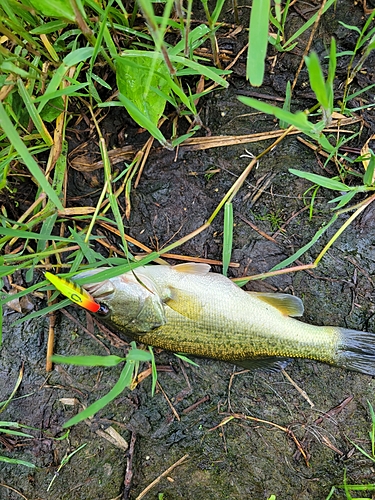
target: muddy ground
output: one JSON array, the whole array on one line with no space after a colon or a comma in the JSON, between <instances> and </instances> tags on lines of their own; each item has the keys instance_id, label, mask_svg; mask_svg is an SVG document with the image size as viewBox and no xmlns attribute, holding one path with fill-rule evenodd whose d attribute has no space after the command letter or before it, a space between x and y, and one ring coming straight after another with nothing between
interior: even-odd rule
<instances>
[{"instance_id":1,"label":"muddy ground","mask_svg":"<svg viewBox=\"0 0 375 500\"><path fill-rule=\"evenodd\" d=\"M23 365L24 377L15 398L1 416L1 420L14 421L33 427L34 439L15 439L0 454L33 462L37 469L7 464L0 465L0 498L39 500L54 498L62 500L136 499L146 487L180 459L185 459L158 481L142 498L171 500L180 499L267 499L272 493L279 499L325 499L333 485L342 484L345 470L349 484L375 483L374 463L354 449L353 442L371 452L368 434L371 424L367 400L374 404L375 380L371 377L314 362L297 360L287 367L286 373L242 372L229 364L199 359L199 367L187 365L168 352L158 353L156 362L168 371L160 371L158 392L152 398L150 377L99 412L93 420L73 427L68 438L61 441L63 423L83 407L107 393L116 381L121 368L96 369L58 366L48 375L44 369L49 320L27 321L17 328L12 323L20 316L9 309L4 319L4 339L0 354L0 402L10 395ZM309 241L330 216L332 192L320 189L312 220L304 209L303 192L311 185L289 174L290 167L321 173L320 158L293 137L289 137L262 159L234 200L235 222L232 260L241 266L229 269L232 277L265 272ZM181 151L177 154L156 148L151 154L137 189L132 192L132 210L128 228L130 235L153 248L159 248L201 226L250 160L241 157L245 146L233 146L195 152ZM371 205L359 220L352 224L331 248L317 269L250 283L246 289L289 292L303 298L305 307L304 321L318 325L329 324L364 330L375 331L375 290L372 278L375 268L375 227ZM272 117L256 114L237 100L238 94L252 91L241 74L245 60L240 60L227 90L215 93L201 103L201 118L214 135L246 134L278 128ZM77 321L60 314L56 326L56 352L63 355L106 354L105 348L79 326L91 326L87 314L70 306L67 310ZM363 6L339 0L337 9L324 16L313 47L322 55L332 33L336 35L339 51L354 48L355 36L338 24L339 19L350 24L363 23ZM260 91L282 98L287 80L292 78L301 58L301 49L279 55L273 74L268 66L266 84ZM177 250L182 254L221 259L222 219L220 215L210 228ZM72 170L68 200L93 190L87 176ZM295 94L294 109L304 109L315 104L305 86L307 78L303 71ZM132 447L126 452L96 433L112 425ZM310 263L348 215L343 215L323 238L301 260ZM114 114L102 124L114 143L125 122ZM95 335L114 354L123 355L126 346L117 347L95 326ZM360 148L372 132L369 112L362 133L350 146ZM354 81L354 90L369 85L374 61L368 60L368 74ZM82 449L56 474L62 459L85 443ZM298 10L293 10L290 27L292 31L303 22ZM271 142L258 142L245 147L256 155ZM267 240L246 221L273 237L275 241ZM343 81L345 64L340 62L338 85ZM329 165L327 175L336 175L334 163ZM296 439L306 455L305 460L298 451ZM332 498L345 498L344 492L337 491ZM220 169L213 176L206 176L209 169ZM255 202L254 198L262 185L265 189ZM34 298L36 308L46 304ZM304 2L297 2L298 9L306 9ZM57 474L49 493L46 488ZM225 423L228 414L237 417ZM76 406L67 404L75 397ZM373 100L373 93L364 96Z\"/></svg>"}]
</instances>

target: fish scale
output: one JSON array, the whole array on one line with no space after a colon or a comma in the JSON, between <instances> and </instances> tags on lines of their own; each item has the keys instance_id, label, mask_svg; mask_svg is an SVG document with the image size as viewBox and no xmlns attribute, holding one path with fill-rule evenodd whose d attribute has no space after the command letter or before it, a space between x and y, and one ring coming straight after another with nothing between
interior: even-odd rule
<instances>
[{"instance_id":1,"label":"fish scale","mask_svg":"<svg viewBox=\"0 0 375 500\"><path fill-rule=\"evenodd\" d=\"M291 295L246 292L223 275L210 272L209 265L188 263L175 266L145 266L95 285L85 285L86 290L104 307L95 315L115 330L143 343L175 352L227 361L248 367L280 368L288 358L309 358L375 376L375 334L336 327L310 325L289 316L302 316L303 306L301 300ZM77 276L81 277L94 276L101 268ZM103 316L100 311L108 311Z\"/></svg>"}]
</instances>

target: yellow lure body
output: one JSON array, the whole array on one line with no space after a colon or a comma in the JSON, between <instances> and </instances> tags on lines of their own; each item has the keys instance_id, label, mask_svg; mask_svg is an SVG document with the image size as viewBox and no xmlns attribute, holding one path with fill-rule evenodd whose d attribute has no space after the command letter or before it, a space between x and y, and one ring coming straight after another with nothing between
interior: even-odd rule
<instances>
[{"instance_id":1,"label":"yellow lure body","mask_svg":"<svg viewBox=\"0 0 375 500\"><path fill-rule=\"evenodd\" d=\"M97 303L89 293L74 282L70 280L56 276L49 272L45 272L45 277L60 293L69 299L73 302L90 311L94 313L98 311L101 305Z\"/></svg>"}]
</instances>

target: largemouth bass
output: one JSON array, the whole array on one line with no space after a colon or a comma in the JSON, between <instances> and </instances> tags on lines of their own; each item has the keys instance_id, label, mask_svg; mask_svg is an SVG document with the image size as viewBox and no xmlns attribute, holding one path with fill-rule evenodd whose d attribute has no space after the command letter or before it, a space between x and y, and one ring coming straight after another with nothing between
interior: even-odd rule
<instances>
[{"instance_id":1,"label":"largemouth bass","mask_svg":"<svg viewBox=\"0 0 375 500\"><path fill-rule=\"evenodd\" d=\"M179 353L227 361L248 368L281 369L292 358L307 358L375 376L375 334L330 326L313 326L292 318L303 315L303 304L299 298L287 294L246 292L225 276L211 272L209 265L188 263L174 266L152 265L144 266L103 282L83 286L101 306L96 316L115 330L142 343ZM105 268L81 273L78 277L93 276Z\"/></svg>"}]
</instances>

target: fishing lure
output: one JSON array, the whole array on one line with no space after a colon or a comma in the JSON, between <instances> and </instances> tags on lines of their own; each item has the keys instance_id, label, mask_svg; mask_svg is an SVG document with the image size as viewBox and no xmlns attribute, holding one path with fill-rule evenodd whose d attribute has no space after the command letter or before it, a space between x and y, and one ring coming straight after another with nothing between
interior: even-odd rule
<instances>
[{"instance_id":1,"label":"fishing lure","mask_svg":"<svg viewBox=\"0 0 375 500\"><path fill-rule=\"evenodd\" d=\"M73 302L90 311L94 313L98 312L101 306L96 302L90 294L76 283L70 280L56 276L49 272L45 272L45 277L60 293L68 298Z\"/></svg>"}]
</instances>

